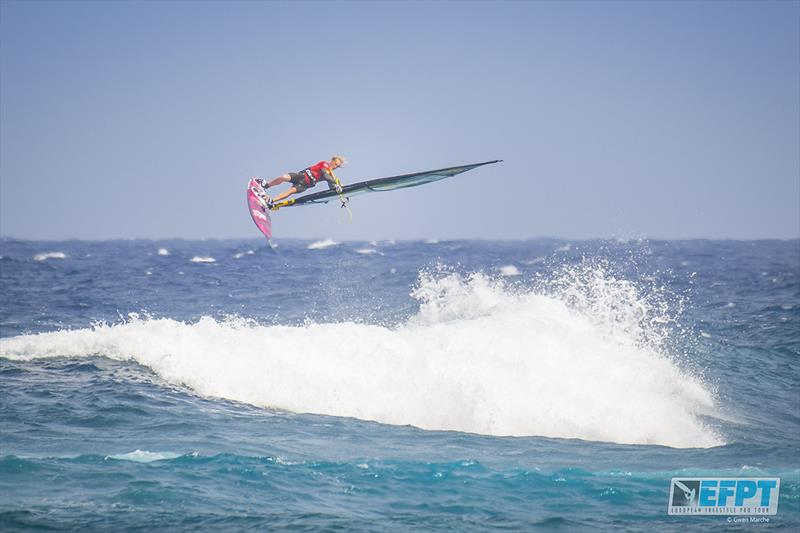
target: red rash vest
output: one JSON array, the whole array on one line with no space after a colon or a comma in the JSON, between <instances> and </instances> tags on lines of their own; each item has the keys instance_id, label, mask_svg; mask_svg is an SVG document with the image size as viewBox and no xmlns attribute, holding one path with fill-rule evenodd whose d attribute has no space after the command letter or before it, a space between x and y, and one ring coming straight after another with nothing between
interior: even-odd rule
<instances>
[{"instance_id":1,"label":"red rash vest","mask_svg":"<svg viewBox=\"0 0 800 533\"><path fill-rule=\"evenodd\" d=\"M303 170L307 177L309 177L309 173L313 177L313 181L316 182L323 179L323 172L330 173L330 164L326 161L319 161L318 163Z\"/></svg>"}]
</instances>

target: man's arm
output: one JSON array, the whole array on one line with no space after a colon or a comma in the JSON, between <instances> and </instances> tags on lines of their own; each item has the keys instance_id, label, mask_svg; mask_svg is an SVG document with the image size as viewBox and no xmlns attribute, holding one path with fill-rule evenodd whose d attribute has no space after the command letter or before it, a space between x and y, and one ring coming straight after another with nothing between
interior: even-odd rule
<instances>
[{"instance_id":1,"label":"man's arm","mask_svg":"<svg viewBox=\"0 0 800 533\"><path fill-rule=\"evenodd\" d=\"M328 169L322 173L323 178L328 182L329 189L336 189L337 192L340 193L342 192L341 188L341 184L338 178L334 173L332 169Z\"/></svg>"}]
</instances>

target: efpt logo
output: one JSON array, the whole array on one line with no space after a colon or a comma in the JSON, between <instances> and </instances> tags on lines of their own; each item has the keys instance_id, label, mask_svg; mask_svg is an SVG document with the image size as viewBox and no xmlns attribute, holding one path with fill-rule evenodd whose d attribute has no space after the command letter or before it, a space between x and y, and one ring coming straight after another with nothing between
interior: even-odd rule
<instances>
[{"instance_id":1,"label":"efpt logo","mask_svg":"<svg viewBox=\"0 0 800 533\"><path fill-rule=\"evenodd\" d=\"M711 515L715 514L732 515L776 515L777 511L780 485L780 478L672 478L670 490L668 515Z\"/></svg>"}]
</instances>

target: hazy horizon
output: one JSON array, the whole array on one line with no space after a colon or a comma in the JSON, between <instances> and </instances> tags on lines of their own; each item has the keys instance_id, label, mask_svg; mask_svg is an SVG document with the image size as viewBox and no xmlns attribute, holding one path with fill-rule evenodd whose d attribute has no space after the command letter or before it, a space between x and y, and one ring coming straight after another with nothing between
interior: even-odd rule
<instances>
[{"instance_id":1,"label":"hazy horizon","mask_svg":"<svg viewBox=\"0 0 800 533\"><path fill-rule=\"evenodd\" d=\"M749 238L745 239L729 238L705 238L701 237L683 238L656 238L640 237L636 238L608 237L573 238L569 237L538 236L522 238L482 238L478 237L452 238L410 238L394 239L390 238L372 239L336 239L329 237L282 237L278 241L323 241L330 240L340 244L345 243L402 243L427 242L433 244L461 241L514 242L539 241L563 241L571 243L610 242L627 243L639 241L644 242L683 242L698 241L721 242L763 242L774 241L783 242L800 241L800 237L778 238ZM120 241L136 241L160 243L175 242L232 241L244 241L249 240L260 241L264 238L260 236L228 237L194 238L176 237L115 237L90 239L82 238L61 238L57 239L43 238L24 238L0 235L0 241L10 241L40 243L80 242L93 243L98 243Z\"/></svg>"}]
</instances>

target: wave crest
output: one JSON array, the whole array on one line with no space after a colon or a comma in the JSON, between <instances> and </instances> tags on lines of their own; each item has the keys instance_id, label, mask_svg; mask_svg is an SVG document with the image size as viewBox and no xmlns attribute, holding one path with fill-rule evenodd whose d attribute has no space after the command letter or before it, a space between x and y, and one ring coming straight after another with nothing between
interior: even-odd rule
<instances>
[{"instance_id":1,"label":"wave crest","mask_svg":"<svg viewBox=\"0 0 800 533\"><path fill-rule=\"evenodd\" d=\"M193 323L131 316L125 323L0 339L0 356L19 360L58 356L80 357L100 355L119 360L132 360L149 367L170 383L187 385L200 394L292 411L351 417L436 430L454 430L491 435L541 436L679 447L708 447L724 444L700 417L716 412L716 401L702 381L683 370L659 347L670 317L662 300L603 269L583 267L527 290L478 273L465 276L442 270L422 273L411 294L419 303L419 312L398 327L351 323L312 323L299 327L263 325L239 317L220 320L205 317Z\"/></svg>"}]
</instances>

